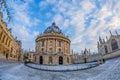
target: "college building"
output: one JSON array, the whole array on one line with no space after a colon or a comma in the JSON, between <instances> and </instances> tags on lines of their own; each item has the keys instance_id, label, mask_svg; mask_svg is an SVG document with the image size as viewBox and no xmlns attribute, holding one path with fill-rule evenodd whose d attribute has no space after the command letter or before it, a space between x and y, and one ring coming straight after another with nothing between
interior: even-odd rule
<instances>
[{"instance_id":1,"label":"college building","mask_svg":"<svg viewBox=\"0 0 120 80\"><path fill-rule=\"evenodd\" d=\"M21 54L21 46L22 44L20 40L17 40L17 38L14 38L12 35L12 31L11 33L12 30L7 28L7 25L4 21L3 23L2 16L3 18L2 13L0 13L0 59L11 60L16 60L16 61L20 60Z\"/></svg>"}]
</instances>

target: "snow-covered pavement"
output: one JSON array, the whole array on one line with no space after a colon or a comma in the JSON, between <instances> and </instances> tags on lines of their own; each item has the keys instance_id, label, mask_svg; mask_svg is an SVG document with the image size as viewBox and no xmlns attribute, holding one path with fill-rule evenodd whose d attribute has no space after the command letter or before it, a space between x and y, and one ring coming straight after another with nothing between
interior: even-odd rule
<instances>
[{"instance_id":1,"label":"snow-covered pavement","mask_svg":"<svg viewBox=\"0 0 120 80\"><path fill-rule=\"evenodd\" d=\"M68 72L56 72L42 71L34 69L24 66L24 64L20 63L10 62L6 62L0 61L0 80L120 80L120 57L118 58L112 59L97 67L85 70L76 71Z\"/></svg>"}]
</instances>

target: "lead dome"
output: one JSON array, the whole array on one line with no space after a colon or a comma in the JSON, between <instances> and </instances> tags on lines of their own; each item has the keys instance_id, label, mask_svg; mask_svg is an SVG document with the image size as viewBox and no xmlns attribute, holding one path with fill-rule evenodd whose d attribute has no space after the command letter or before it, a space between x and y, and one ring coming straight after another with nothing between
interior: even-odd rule
<instances>
[{"instance_id":1,"label":"lead dome","mask_svg":"<svg viewBox=\"0 0 120 80\"><path fill-rule=\"evenodd\" d=\"M52 25L47 28L44 32L45 33L52 33L50 32L58 33L58 34L62 33L60 28L57 26L56 25L55 21L54 23L53 21Z\"/></svg>"}]
</instances>

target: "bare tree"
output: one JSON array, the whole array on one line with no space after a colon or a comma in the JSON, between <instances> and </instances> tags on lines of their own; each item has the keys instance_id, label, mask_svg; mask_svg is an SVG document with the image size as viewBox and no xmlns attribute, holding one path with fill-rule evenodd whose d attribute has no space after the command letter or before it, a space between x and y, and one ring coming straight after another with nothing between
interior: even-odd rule
<instances>
[{"instance_id":1,"label":"bare tree","mask_svg":"<svg viewBox=\"0 0 120 80\"><path fill-rule=\"evenodd\" d=\"M0 12L5 12L7 15L7 19L9 23L12 19L12 15L11 10L12 10L8 4L6 3L10 0L0 0ZM25 2L25 0L11 0L11 2L20 1Z\"/></svg>"}]
</instances>

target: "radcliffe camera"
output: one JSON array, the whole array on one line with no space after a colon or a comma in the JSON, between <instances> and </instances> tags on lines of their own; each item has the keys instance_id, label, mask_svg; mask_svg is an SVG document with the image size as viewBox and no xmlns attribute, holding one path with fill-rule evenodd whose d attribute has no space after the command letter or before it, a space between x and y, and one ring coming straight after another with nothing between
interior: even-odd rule
<instances>
[{"instance_id":1,"label":"radcliffe camera","mask_svg":"<svg viewBox=\"0 0 120 80\"><path fill-rule=\"evenodd\" d=\"M120 0L0 0L0 80L120 80L120 40L120 23L119 25L120 17L119 18L120 11Z\"/></svg>"}]
</instances>

